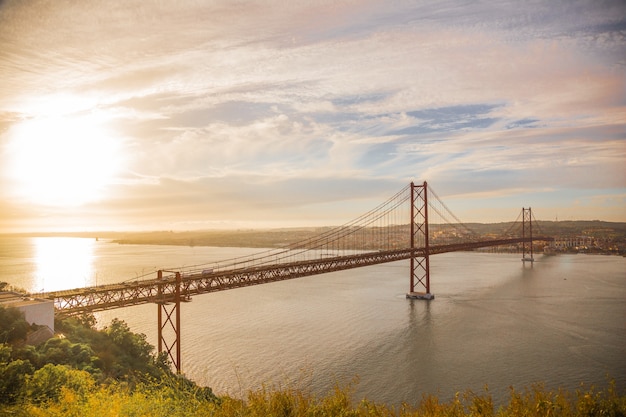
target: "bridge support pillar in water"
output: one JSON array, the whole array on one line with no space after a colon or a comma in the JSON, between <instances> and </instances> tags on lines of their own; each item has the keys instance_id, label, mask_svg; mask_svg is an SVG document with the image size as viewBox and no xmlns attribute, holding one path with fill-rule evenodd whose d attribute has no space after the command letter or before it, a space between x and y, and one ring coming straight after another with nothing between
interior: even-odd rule
<instances>
[{"instance_id":1,"label":"bridge support pillar in water","mask_svg":"<svg viewBox=\"0 0 626 417\"><path fill-rule=\"evenodd\" d=\"M410 247L412 250L412 255L410 259L410 289L406 297L412 299L422 299L429 300L434 299L434 295L430 291L429 262L429 243L428 220L427 181L420 185L415 185L412 181L411 186L411 196ZM424 251L416 249L422 247Z\"/></svg>"},{"instance_id":2,"label":"bridge support pillar in water","mask_svg":"<svg viewBox=\"0 0 626 417\"><path fill-rule=\"evenodd\" d=\"M527 209L522 207L522 236L523 240L522 245L522 263L530 262L531 266L534 261L533 254L533 246L532 223L532 215L531 206ZM526 238L528 237L531 239L527 245Z\"/></svg>"},{"instance_id":3,"label":"bridge support pillar in water","mask_svg":"<svg viewBox=\"0 0 626 417\"><path fill-rule=\"evenodd\" d=\"M165 296L163 292L163 287L166 283L158 285L156 302L158 310L158 351L159 355L166 351L167 360L171 362L175 368L177 373L181 374L181 360L180 327L180 306L181 298L180 294L181 278L180 272L176 272L175 290L173 299ZM163 282L162 270L158 270L158 280ZM168 335L174 340L169 343L166 339Z\"/></svg>"}]
</instances>

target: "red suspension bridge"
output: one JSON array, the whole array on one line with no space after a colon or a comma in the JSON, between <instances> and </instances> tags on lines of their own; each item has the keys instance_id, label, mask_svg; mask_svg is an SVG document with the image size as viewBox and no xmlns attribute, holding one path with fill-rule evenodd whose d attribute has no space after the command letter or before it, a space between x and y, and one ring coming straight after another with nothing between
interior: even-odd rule
<instances>
[{"instance_id":1,"label":"red suspension bridge","mask_svg":"<svg viewBox=\"0 0 626 417\"><path fill-rule=\"evenodd\" d=\"M187 302L195 295L355 268L409 259L410 265L408 298L433 299L430 287L430 256L442 253L513 244L521 250L523 262L533 262L533 241L552 241L550 236L533 236L534 219L530 208L523 208L515 222L498 236L480 236L459 220L425 182L418 185L412 183L374 209L348 223L295 243L276 249L268 250L244 257L168 270L159 270L156 277L107 285L46 293L42 296L53 300L57 315L74 315L149 303L157 304L158 336L158 353L165 352L177 370L181 371L180 313L181 303Z\"/></svg>"}]
</instances>

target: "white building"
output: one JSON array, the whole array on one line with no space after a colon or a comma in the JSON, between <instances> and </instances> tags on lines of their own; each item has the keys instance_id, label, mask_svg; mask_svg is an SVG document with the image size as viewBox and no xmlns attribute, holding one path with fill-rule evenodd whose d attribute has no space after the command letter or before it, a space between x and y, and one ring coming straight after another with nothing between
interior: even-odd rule
<instances>
[{"instance_id":1,"label":"white building","mask_svg":"<svg viewBox=\"0 0 626 417\"><path fill-rule=\"evenodd\" d=\"M52 333L54 333L54 305L52 300L40 299L34 298L15 292L0 292L0 304L6 308L12 307L16 308L24 313L25 319L28 323L47 326Z\"/></svg>"}]
</instances>

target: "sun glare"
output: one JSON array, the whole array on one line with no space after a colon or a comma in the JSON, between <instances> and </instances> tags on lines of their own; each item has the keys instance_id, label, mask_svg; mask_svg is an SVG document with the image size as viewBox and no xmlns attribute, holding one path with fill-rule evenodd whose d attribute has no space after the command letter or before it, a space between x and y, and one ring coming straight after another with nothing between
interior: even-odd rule
<instances>
[{"instance_id":1,"label":"sun glare","mask_svg":"<svg viewBox=\"0 0 626 417\"><path fill-rule=\"evenodd\" d=\"M72 117L60 115L50 117L26 120L12 131L9 149L9 175L14 179L16 187L14 193L34 204L58 206L74 206L104 198L107 187L120 167L119 140L109 135L102 121L93 116Z\"/></svg>"},{"instance_id":2,"label":"sun glare","mask_svg":"<svg viewBox=\"0 0 626 417\"><path fill-rule=\"evenodd\" d=\"M94 248L95 243L93 239L58 237L41 237L33 239L35 250L35 260L37 268L35 275L37 281L36 290L54 291L58 290L82 287L93 284L95 279L93 270Z\"/></svg>"}]
</instances>

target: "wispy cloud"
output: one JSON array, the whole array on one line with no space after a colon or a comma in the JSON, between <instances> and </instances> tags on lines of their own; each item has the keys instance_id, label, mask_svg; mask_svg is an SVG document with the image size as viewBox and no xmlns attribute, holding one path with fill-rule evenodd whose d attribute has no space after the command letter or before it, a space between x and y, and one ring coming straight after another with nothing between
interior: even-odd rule
<instances>
[{"instance_id":1,"label":"wispy cloud","mask_svg":"<svg viewBox=\"0 0 626 417\"><path fill-rule=\"evenodd\" d=\"M454 195L461 219L465 210L473 217L472 201L491 194L484 204L494 203L497 194L514 204L510 190L551 190L566 208L574 205L570 189L578 187L600 195L623 194L626 180L622 165L626 157L625 102L626 68L626 7L621 1L595 2L546 1L537 3L437 1L384 3L376 1L305 2L221 1L167 3L150 1L80 2L5 1L0 6L0 158L9 158L8 145L18 139L15 127L24 120L55 116L73 119L96 113L108 121L108 130L125 152L124 169L109 185L108 197L74 215L120 228L143 221L133 213L144 212L146 227L161 224L195 224L236 224L272 218L306 222L332 221L333 203L337 219L347 207L363 212L353 202L385 197L412 179L430 181L442 195ZM23 203L3 192L0 213L19 213ZM626 220L620 207L606 203L607 218ZM10 175L0 168L0 181L11 190ZM581 217L592 217L595 204L581 207ZM23 228L15 217L0 228ZM539 192L531 197L547 202L547 193ZM57 217L53 208L46 208L45 216Z\"/></svg>"}]
</instances>

